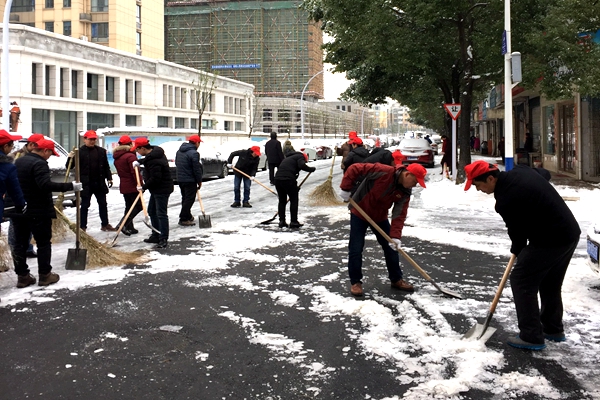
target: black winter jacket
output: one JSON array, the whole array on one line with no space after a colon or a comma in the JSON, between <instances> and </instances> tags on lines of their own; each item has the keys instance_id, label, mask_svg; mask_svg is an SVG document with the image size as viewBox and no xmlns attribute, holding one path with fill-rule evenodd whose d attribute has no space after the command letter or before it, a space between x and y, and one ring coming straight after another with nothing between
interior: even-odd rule
<instances>
[{"instance_id":1,"label":"black winter jacket","mask_svg":"<svg viewBox=\"0 0 600 400\"><path fill-rule=\"evenodd\" d=\"M239 157L237 162L235 168L245 173L250 176L255 176L258 168L259 161L260 161L259 157L254 157L252 149L245 149L232 152L228 159L228 164L231 164L234 157L237 156ZM243 176L243 175L234 170L234 174L239 176Z\"/></svg>"},{"instance_id":2,"label":"black winter jacket","mask_svg":"<svg viewBox=\"0 0 600 400\"><path fill-rule=\"evenodd\" d=\"M112 180L112 175L108 161L107 155L107 151L103 148L99 146L95 146L91 148L84 145L79 148L80 170L80 180L85 187L92 181L99 182L105 186L106 193L108 193L108 188L106 185L106 180ZM97 151L98 160L98 164L97 168L92 168L91 163L91 151ZM68 159L64 167L68 168L69 161ZM74 168L74 161L71 167ZM91 172L96 170L96 173Z\"/></svg>"},{"instance_id":3,"label":"black winter jacket","mask_svg":"<svg viewBox=\"0 0 600 400\"><path fill-rule=\"evenodd\" d=\"M0 151L0 222L2 221L5 205L8 204L16 205L18 208L22 208L25 204L25 200L18 180L16 167L13 163L13 158ZM8 194L8 200L5 204L4 194Z\"/></svg>"},{"instance_id":4,"label":"black winter jacket","mask_svg":"<svg viewBox=\"0 0 600 400\"><path fill-rule=\"evenodd\" d=\"M379 148L374 148L371 152L369 156L362 161L364 163L379 163L387 165L392 165L393 158L392 153L388 150L378 147Z\"/></svg>"},{"instance_id":5,"label":"black winter jacket","mask_svg":"<svg viewBox=\"0 0 600 400\"><path fill-rule=\"evenodd\" d=\"M500 172L494 191L496 202L495 209L502 217L507 227L509 236L512 243L510 251L517 256L527 244L543 248L548 248L563 245L567 245L578 239L581 232L580 228L572 213L565 202L550 183L541 175L533 169L526 166L516 165L510 172Z\"/></svg>"},{"instance_id":6,"label":"black winter jacket","mask_svg":"<svg viewBox=\"0 0 600 400\"><path fill-rule=\"evenodd\" d=\"M17 173L27 206L25 216L32 217L41 217L56 218L56 214L52 196L52 192L63 192L73 190L73 183L62 183L52 182L49 167L47 161L39 155L34 153L29 153L15 160L15 165L17 168Z\"/></svg>"},{"instance_id":7,"label":"black winter jacket","mask_svg":"<svg viewBox=\"0 0 600 400\"><path fill-rule=\"evenodd\" d=\"M265 143L265 153L267 157L268 164L274 164L278 165L284 160L284 156L282 148L281 142L276 139L271 139Z\"/></svg>"},{"instance_id":8,"label":"black winter jacket","mask_svg":"<svg viewBox=\"0 0 600 400\"><path fill-rule=\"evenodd\" d=\"M299 152L294 152L296 153L291 153L283 160L279 166L275 175L275 181L288 180L296 180L301 169L307 172L314 172L316 168L308 166L305 161L303 153Z\"/></svg>"},{"instance_id":9,"label":"black winter jacket","mask_svg":"<svg viewBox=\"0 0 600 400\"><path fill-rule=\"evenodd\" d=\"M362 163L369 155L368 150L362 146L358 146L351 150L343 161L344 169L346 172L350 166L355 163Z\"/></svg>"},{"instance_id":10,"label":"black winter jacket","mask_svg":"<svg viewBox=\"0 0 600 400\"><path fill-rule=\"evenodd\" d=\"M200 160L200 156L195 145L195 144L187 142L182 144L179 150L177 151L175 160L177 179L178 183L194 183L201 184L203 173L203 167Z\"/></svg>"},{"instance_id":11,"label":"black winter jacket","mask_svg":"<svg viewBox=\"0 0 600 400\"><path fill-rule=\"evenodd\" d=\"M173 192L174 186L167 159L162 148L158 146L154 146L149 154L139 161L144 167L144 183L142 186L143 190L148 189L151 193L160 194L169 194Z\"/></svg>"}]
</instances>

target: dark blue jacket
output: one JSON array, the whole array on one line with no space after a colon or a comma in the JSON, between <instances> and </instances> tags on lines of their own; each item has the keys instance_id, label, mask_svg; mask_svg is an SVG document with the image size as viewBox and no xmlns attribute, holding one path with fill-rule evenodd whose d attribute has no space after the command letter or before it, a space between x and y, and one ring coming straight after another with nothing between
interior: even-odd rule
<instances>
[{"instance_id":1,"label":"dark blue jacket","mask_svg":"<svg viewBox=\"0 0 600 400\"><path fill-rule=\"evenodd\" d=\"M195 144L187 142L182 144L176 154L175 162L177 178L178 183L195 183L200 184L202 181L203 171L203 167L200 160L200 156L198 152Z\"/></svg>"},{"instance_id":2,"label":"dark blue jacket","mask_svg":"<svg viewBox=\"0 0 600 400\"><path fill-rule=\"evenodd\" d=\"M24 198L17 175L17 169L13 163L13 159L0 151L0 222L2 221L4 210L4 195L8 193L14 205L21 208L26 204Z\"/></svg>"},{"instance_id":3,"label":"dark blue jacket","mask_svg":"<svg viewBox=\"0 0 600 400\"><path fill-rule=\"evenodd\" d=\"M169 194L173 192L174 186L167 159L162 148L158 146L153 146L152 151L139 161L144 167L143 175L144 177L144 183L142 186L144 190L149 190L151 194Z\"/></svg>"}]
</instances>

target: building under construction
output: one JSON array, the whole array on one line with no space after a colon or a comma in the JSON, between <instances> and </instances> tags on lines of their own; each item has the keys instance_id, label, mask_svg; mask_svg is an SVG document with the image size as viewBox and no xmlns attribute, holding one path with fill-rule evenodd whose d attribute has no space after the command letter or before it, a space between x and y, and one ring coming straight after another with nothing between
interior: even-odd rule
<instances>
[{"instance_id":1,"label":"building under construction","mask_svg":"<svg viewBox=\"0 0 600 400\"><path fill-rule=\"evenodd\" d=\"M255 96L300 98L305 85L315 75L323 70L322 33L317 24L310 21L306 12L299 8L301 1L268 0L180 0L166 3L165 12L166 39L165 44L165 60L246 82L255 85ZM306 100L322 99L324 91L322 73L311 81L304 94Z\"/></svg>"}]
</instances>

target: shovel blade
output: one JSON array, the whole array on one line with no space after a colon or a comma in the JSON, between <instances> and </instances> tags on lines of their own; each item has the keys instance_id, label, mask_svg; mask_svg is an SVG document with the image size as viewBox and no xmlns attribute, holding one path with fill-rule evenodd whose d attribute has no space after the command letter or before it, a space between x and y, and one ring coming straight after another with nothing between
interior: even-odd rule
<instances>
[{"instance_id":1,"label":"shovel blade","mask_svg":"<svg viewBox=\"0 0 600 400\"><path fill-rule=\"evenodd\" d=\"M204 215L200 216L198 216L198 224L200 229L207 228L211 228L212 226L211 220L210 216Z\"/></svg>"},{"instance_id":2,"label":"shovel blade","mask_svg":"<svg viewBox=\"0 0 600 400\"><path fill-rule=\"evenodd\" d=\"M496 329L492 327L486 326L482 324L475 324L469 331L463 335L462 339L480 340L484 342L484 343L495 333Z\"/></svg>"},{"instance_id":3,"label":"shovel blade","mask_svg":"<svg viewBox=\"0 0 600 400\"><path fill-rule=\"evenodd\" d=\"M68 249L68 252L66 262L65 269L70 270L85 270L87 258L87 249L76 248L74 249Z\"/></svg>"}]
</instances>

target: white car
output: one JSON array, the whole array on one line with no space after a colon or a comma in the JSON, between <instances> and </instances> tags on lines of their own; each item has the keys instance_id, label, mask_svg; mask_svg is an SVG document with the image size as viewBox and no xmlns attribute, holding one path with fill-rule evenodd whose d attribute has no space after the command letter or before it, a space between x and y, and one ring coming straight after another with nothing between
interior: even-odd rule
<instances>
[{"instance_id":1,"label":"white car","mask_svg":"<svg viewBox=\"0 0 600 400\"><path fill-rule=\"evenodd\" d=\"M588 264L593 271L600 274L599 256L600 240L600 219L594 223L590 226L587 232L587 244Z\"/></svg>"}]
</instances>

